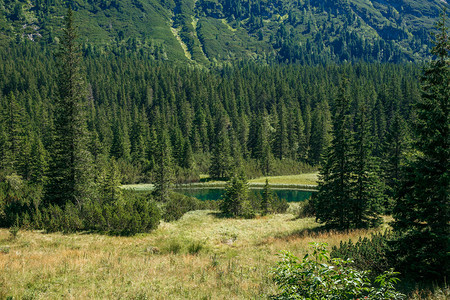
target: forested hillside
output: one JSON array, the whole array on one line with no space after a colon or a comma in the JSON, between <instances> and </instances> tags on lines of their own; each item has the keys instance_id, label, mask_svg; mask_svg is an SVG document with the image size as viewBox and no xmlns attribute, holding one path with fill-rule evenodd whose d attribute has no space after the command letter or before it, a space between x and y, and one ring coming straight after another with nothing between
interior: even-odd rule
<instances>
[{"instance_id":1,"label":"forested hillside","mask_svg":"<svg viewBox=\"0 0 450 300\"><path fill-rule=\"evenodd\" d=\"M311 64L348 61L389 62L421 61L428 55L430 47L429 33L446 0L404 0L400 1L358 0L197 0L75 0L71 1L51 0L30 1L24 0L0 0L0 43L5 46L11 41L23 42L27 40L45 44L57 44L66 7L65 2L69 2L75 11L81 38L87 51L101 52L108 51L141 51L151 55L154 59L187 62L204 65L208 65L245 59L263 62L279 62Z\"/></svg>"},{"instance_id":2,"label":"forested hillside","mask_svg":"<svg viewBox=\"0 0 450 300\"><path fill-rule=\"evenodd\" d=\"M330 259L326 245L316 245L312 261L307 254L302 261L287 252L271 273L280 293L259 289L244 297L318 298L405 299L396 287L410 293L412 287L439 287L448 272L449 218L448 203L449 179L448 110L450 78L450 48L446 10L442 11L429 42L430 27L446 1L292 0L269 1L235 0L182 0L68 1L49 0L32 2L0 0L0 227L9 227L10 239L0 239L0 245L11 242L17 247L5 262L9 273L25 274L23 248L32 248L28 242L16 242L22 228L68 233L80 232L130 236L156 230L155 238L168 243L162 251L146 242L145 250L130 254L145 257L144 268L153 267L152 255L169 255L171 269L177 253L185 246L194 265L205 244L208 261L189 278L201 278L198 286L204 286L205 275L213 269L215 278L228 288L245 278L242 267L232 274L235 281L225 282L217 257L240 258L239 249L262 249L247 270L252 274L264 264L268 255L286 244L332 237L334 245ZM308 201L291 205L272 192L267 176L299 174L318 178L317 190ZM202 200L175 192L174 185L210 180L227 181L220 201ZM182 218L179 227L159 222L173 222L194 210L211 210L205 214L191 214L207 238L203 241L167 241L168 232L193 225ZM236 232L227 218L240 218L242 224L256 217L270 230ZM250 196L248 178L266 177L263 192ZM41 293L51 289L53 282L35 288L32 283L48 277L37 275L20 283ZM0 280L0 298L16 295L5 274ZM299 229L277 232L272 229L302 218L307 221ZM151 191L126 190L124 183L151 183ZM341 241L347 236L361 233L365 234L377 233L356 243ZM70 269L64 257L64 272L57 271L58 285ZM10 256L21 262L17 273L10 270ZM167 268L160 265L158 271L144 277L164 277ZM219 224L216 231L205 230L206 219ZM103 267L82 265L96 276ZM273 222L279 214L288 215L280 226ZM10 249L0 248L0 265ZM396 268L407 283L398 284ZM266 275L259 275L261 284L268 285ZM388 226L378 227L389 218L394 219ZM234 268L234 261L230 261L227 272ZM124 282L112 281L113 287Z\"/></svg>"},{"instance_id":3,"label":"forested hillside","mask_svg":"<svg viewBox=\"0 0 450 300\"><path fill-rule=\"evenodd\" d=\"M319 164L320 157L330 142L331 116L333 112L339 81L343 73L349 78L353 115L362 105L368 108L373 142L376 146L375 155L382 158L390 145L386 143L393 127L395 118L410 120L410 104L419 97L417 75L420 69L414 66L367 64L317 67L267 67L244 63L234 67L216 68L208 71L154 62L144 55L120 56L110 54L101 56L89 55L83 59L88 91L86 106L89 150L97 161L98 171L104 159L114 158L118 162L124 183L145 182L153 180L159 131L167 131L171 156L177 171L179 181L198 181L200 173L209 173L214 177L226 177L242 165L249 176L285 174L298 172ZM1 133L0 145L2 169L14 170L25 179L43 183L54 126L55 100L57 93L57 60L52 53L29 41L22 45L1 50L2 65L0 65Z\"/></svg>"}]
</instances>

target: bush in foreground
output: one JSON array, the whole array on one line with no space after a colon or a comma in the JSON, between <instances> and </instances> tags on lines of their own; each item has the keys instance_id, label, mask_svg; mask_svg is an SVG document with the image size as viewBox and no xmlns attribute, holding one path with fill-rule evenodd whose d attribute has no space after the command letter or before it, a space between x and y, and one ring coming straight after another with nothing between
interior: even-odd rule
<instances>
[{"instance_id":1,"label":"bush in foreground","mask_svg":"<svg viewBox=\"0 0 450 300\"><path fill-rule=\"evenodd\" d=\"M281 256L282 260L273 271L274 279L280 290L280 294L270 297L273 299L309 299L313 300L326 299L354 299L358 298L365 299L389 299L393 300L402 299L406 296L396 291L394 285L399 280L395 277L398 273L391 271L387 271L377 277L373 283L368 279L368 272L356 270L350 267L351 261L338 258L331 259L325 244L313 244L313 251L312 255L306 254L301 261L289 252L284 252Z\"/></svg>"}]
</instances>

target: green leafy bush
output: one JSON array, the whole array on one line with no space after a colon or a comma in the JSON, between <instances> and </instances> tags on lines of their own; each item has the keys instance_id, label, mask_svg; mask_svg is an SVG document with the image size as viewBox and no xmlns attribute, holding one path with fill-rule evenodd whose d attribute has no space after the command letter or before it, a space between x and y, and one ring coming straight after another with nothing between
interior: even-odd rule
<instances>
[{"instance_id":1,"label":"green leafy bush","mask_svg":"<svg viewBox=\"0 0 450 300\"><path fill-rule=\"evenodd\" d=\"M275 282L279 287L280 293L271 297L273 299L352 299L358 298L369 299L404 299L405 295L398 293L395 289L394 285L398 280L395 276L399 274L390 270L377 277L372 285L367 275L368 271L361 271L351 268L351 260L343 260L339 258L330 258L325 244L313 244L313 253L305 255L301 261L289 252L283 252L281 256L282 259L273 271L273 278Z\"/></svg>"}]
</instances>

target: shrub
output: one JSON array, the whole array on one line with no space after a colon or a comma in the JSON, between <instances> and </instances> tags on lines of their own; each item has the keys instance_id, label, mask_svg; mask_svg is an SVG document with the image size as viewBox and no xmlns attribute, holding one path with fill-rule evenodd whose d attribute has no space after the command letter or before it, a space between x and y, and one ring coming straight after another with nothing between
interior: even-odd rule
<instances>
[{"instance_id":1,"label":"shrub","mask_svg":"<svg viewBox=\"0 0 450 300\"><path fill-rule=\"evenodd\" d=\"M161 215L160 210L154 202L139 198L126 196L124 200L102 204L95 201L89 201L80 206L76 206L70 202L66 204L64 208L55 205L51 205L43 209L43 215L42 219L43 227L47 232L55 232L60 231L64 233L69 233L78 231L87 230L106 233L114 235L134 235L138 233L148 232L158 227Z\"/></svg>"},{"instance_id":2,"label":"shrub","mask_svg":"<svg viewBox=\"0 0 450 300\"><path fill-rule=\"evenodd\" d=\"M216 209L218 205L216 201L203 201L196 198L183 195L175 192L171 192L169 201L165 205L163 208L163 219L168 222L177 220L181 218L184 214L190 211L199 210L212 209Z\"/></svg>"},{"instance_id":3,"label":"shrub","mask_svg":"<svg viewBox=\"0 0 450 300\"><path fill-rule=\"evenodd\" d=\"M275 213L284 213L288 210L289 206L289 205L286 199L280 198L275 194L274 195L271 204L272 212Z\"/></svg>"},{"instance_id":4,"label":"shrub","mask_svg":"<svg viewBox=\"0 0 450 300\"><path fill-rule=\"evenodd\" d=\"M14 175L6 176L4 181L0 182L0 227L10 227L14 225L17 219L19 219L19 226L21 227L25 225L27 226L31 224L24 224L24 221L32 222L29 216L27 221L24 218L26 214L33 216L37 209L41 201L42 195L42 186L35 184L30 184L22 180L20 176Z\"/></svg>"},{"instance_id":5,"label":"shrub","mask_svg":"<svg viewBox=\"0 0 450 300\"><path fill-rule=\"evenodd\" d=\"M49 232L56 232L71 233L82 230L84 229L79 210L75 205L69 202L62 208L56 205L50 205L46 208L43 209L43 229Z\"/></svg>"},{"instance_id":6,"label":"shrub","mask_svg":"<svg viewBox=\"0 0 450 300\"><path fill-rule=\"evenodd\" d=\"M298 218L314 217L315 215L315 208L313 204L313 202L308 199L300 203L298 210Z\"/></svg>"},{"instance_id":7,"label":"shrub","mask_svg":"<svg viewBox=\"0 0 450 300\"><path fill-rule=\"evenodd\" d=\"M188 246L188 253L194 255L194 254L198 254L204 247L204 243L200 241L193 241L195 242L191 242Z\"/></svg>"},{"instance_id":8,"label":"shrub","mask_svg":"<svg viewBox=\"0 0 450 300\"><path fill-rule=\"evenodd\" d=\"M289 207L289 205L285 199L280 199L277 194L273 193L269 185L268 179L267 178L264 186L262 196L259 196L258 192L259 205L258 209L259 208L261 215L265 215L269 213L285 213Z\"/></svg>"},{"instance_id":9,"label":"shrub","mask_svg":"<svg viewBox=\"0 0 450 300\"><path fill-rule=\"evenodd\" d=\"M18 224L19 224L18 220L17 220L15 225L11 226L9 230L11 237L12 240L15 240L18 236L18 235L20 228Z\"/></svg>"},{"instance_id":10,"label":"shrub","mask_svg":"<svg viewBox=\"0 0 450 300\"><path fill-rule=\"evenodd\" d=\"M273 271L274 279L280 290L280 294L270 297L273 299L309 299L313 300L326 299L352 299L356 298L373 299L405 299L404 295L397 292L394 286L398 279L394 277L398 274L390 270L377 277L374 283L379 287L375 287L369 280L366 271L361 271L354 269L350 266L351 261L338 258L331 259L326 248L326 244L314 244L312 255L306 254L301 261L289 252L284 252L281 256L282 260Z\"/></svg>"},{"instance_id":11,"label":"shrub","mask_svg":"<svg viewBox=\"0 0 450 300\"><path fill-rule=\"evenodd\" d=\"M331 257L335 258L348 259L352 260L351 266L356 268L359 270L370 270L373 277L382 273L390 269L388 240L392 237L392 233L389 230L384 233L380 233L372 234L370 238L365 237L363 238L360 237L356 243L353 243L351 239L346 242L341 242L339 247L333 246L331 253Z\"/></svg>"}]
</instances>

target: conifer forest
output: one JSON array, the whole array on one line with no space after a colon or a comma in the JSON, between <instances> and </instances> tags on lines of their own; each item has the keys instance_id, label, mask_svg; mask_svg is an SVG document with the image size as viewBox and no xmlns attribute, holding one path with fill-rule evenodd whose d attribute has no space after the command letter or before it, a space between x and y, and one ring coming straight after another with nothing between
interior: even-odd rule
<instances>
[{"instance_id":1,"label":"conifer forest","mask_svg":"<svg viewBox=\"0 0 450 300\"><path fill-rule=\"evenodd\" d=\"M450 148L449 141L450 67L449 11L447 1L309 0L174 0L102 0L46 1L0 0L0 299L226 299L447 299L450 295L448 287L450 240ZM220 191L220 199L191 196L183 191L188 189ZM284 199L277 190L308 191L308 200Z\"/></svg>"}]
</instances>

